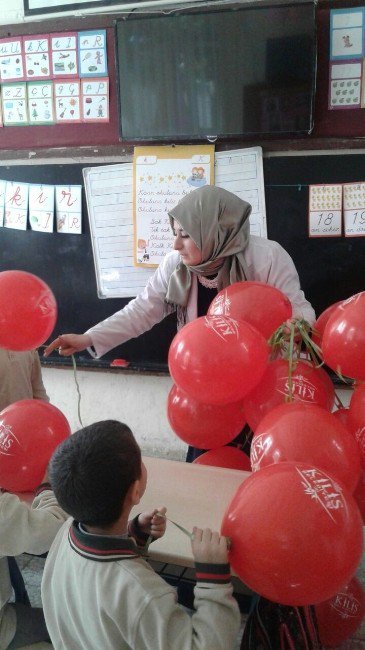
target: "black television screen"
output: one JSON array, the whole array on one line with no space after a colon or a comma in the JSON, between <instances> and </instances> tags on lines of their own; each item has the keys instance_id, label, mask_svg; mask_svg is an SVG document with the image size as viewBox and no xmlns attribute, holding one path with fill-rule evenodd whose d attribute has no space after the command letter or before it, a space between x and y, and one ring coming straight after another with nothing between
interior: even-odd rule
<instances>
[{"instance_id":1,"label":"black television screen","mask_svg":"<svg viewBox=\"0 0 365 650\"><path fill-rule=\"evenodd\" d=\"M290 3L251 7L247 6L223 7L210 11L175 11L167 15L134 15L117 22L118 69L121 125L122 140L203 140L207 138L231 138L235 136L297 134L310 132L313 126L313 109L316 63L315 0L297 1Z\"/></svg>"}]
</instances>

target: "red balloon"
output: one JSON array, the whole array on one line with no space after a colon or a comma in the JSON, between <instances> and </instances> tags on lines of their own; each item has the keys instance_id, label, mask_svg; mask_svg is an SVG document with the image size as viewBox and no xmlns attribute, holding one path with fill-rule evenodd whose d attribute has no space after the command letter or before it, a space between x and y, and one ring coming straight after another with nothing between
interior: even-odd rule
<instances>
[{"instance_id":1,"label":"red balloon","mask_svg":"<svg viewBox=\"0 0 365 650\"><path fill-rule=\"evenodd\" d=\"M275 407L287 401L289 394L289 381L288 377L289 371L288 360L278 359L269 363L267 368L260 382L244 399L244 408L247 421L252 430L256 430L259 423L264 416ZM294 364L292 376L292 392L294 401L316 404L330 411L333 407L335 396L333 383L324 369L315 367L306 361L299 361Z\"/></svg>"},{"instance_id":2,"label":"red balloon","mask_svg":"<svg viewBox=\"0 0 365 650\"><path fill-rule=\"evenodd\" d=\"M330 306L322 312L318 318L315 322L313 326L312 340L320 347L321 347L323 333L326 325L330 317L334 312L337 307L343 302L339 301Z\"/></svg>"},{"instance_id":3,"label":"red balloon","mask_svg":"<svg viewBox=\"0 0 365 650\"><path fill-rule=\"evenodd\" d=\"M315 606L316 616L320 640L323 645L327 647L336 647L351 637L361 624L365 615L365 593L358 579L355 576L350 582L337 593L328 600Z\"/></svg>"},{"instance_id":4,"label":"red balloon","mask_svg":"<svg viewBox=\"0 0 365 650\"><path fill-rule=\"evenodd\" d=\"M335 371L344 376L362 380L365 380L365 292L361 292L342 302L330 317L325 327L322 339L322 350L324 362Z\"/></svg>"},{"instance_id":5,"label":"red balloon","mask_svg":"<svg viewBox=\"0 0 365 650\"><path fill-rule=\"evenodd\" d=\"M225 404L241 400L260 380L268 362L269 348L264 338L257 330L247 323L227 317L215 316L217 317L200 317L184 326L174 338L171 344L168 357L169 369L175 384L188 394L206 404Z\"/></svg>"},{"instance_id":6,"label":"red balloon","mask_svg":"<svg viewBox=\"0 0 365 650\"><path fill-rule=\"evenodd\" d=\"M251 446L251 463L253 472L272 464L287 461L296 461L309 463L327 473L347 487L349 491L354 491L360 477L361 469L358 447L354 438L346 429L341 422L330 413L315 405L298 402L280 405L271 411L262 419L255 432Z\"/></svg>"},{"instance_id":7,"label":"red balloon","mask_svg":"<svg viewBox=\"0 0 365 650\"><path fill-rule=\"evenodd\" d=\"M359 445L361 462L364 470L365 470L365 384L360 384L353 392L348 413L349 428L354 435Z\"/></svg>"},{"instance_id":8,"label":"red balloon","mask_svg":"<svg viewBox=\"0 0 365 650\"><path fill-rule=\"evenodd\" d=\"M238 489L223 518L222 534L231 538L229 558L234 570L244 583L254 591L274 602L294 606L309 605L327 600L352 578L361 559L363 542L362 523L358 509L352 496L346 488L341 488L333 479L310 464L287 462L272 465L250 475Z\"/></svg>"},{"instance_id":9,"label":"red balloon","mask_svg":"<svg viewBox=\"0 0 365 650\"><path fill-rule=\"evenodd\" d=\"M174 385L171 389L168 397L167 412L168 419L172 429L184 442L195 447L203 449L211 449L223 446L235 438L242 429L245 423L242 401L222 405L204 404L196 400Z\"/></svg>"},{"instance_id":10,"label":"red balloon","mask_svg":"<svg viewBox=\"0 0 365 650\"><path fill-rule=\"evenodd\" d=\"M57 317L57 306L55 298L52 292L45 282L33 274L21 271L5 271L0 273L0 347L12 350L30 350L36 348L45 342L53 331Z\"/></svg>"},{"instance_id":11,"label":"red balloon","mask_svg":"<svg viewBox=\"0 0 365 650\"><path fill-rule=\"evenodd\" d=\"M361 474L360 479L354 492L353 495L361 514L363 521L364 526L365 524L365 471L363 470Z\"/></svg>"},{"instance_id":12,"label":"red balloon","mask_svg":"<svg viewBox=\"0 0 365 650\"><path fill-rule=\"evenodd\" d=\"M351 430L349 422L349 408L341 407L343 408L338 408L337 410L332 412L332 415L342 423L346 428L349 432Z\"/></svg>"},{"instance_id":13,"label":"red balloon","mask_svg":"<svg viewBox=\"0 0 365 650\"><path fill-rule=\"evenodd\" d=\"M284 322L292 316L292 307L289 299L278 289L263 282L253 281L244 281L232 284L219 292L212 302L208 311L208 315L215 316L223 315L228 316L237 320L244 320L253 326L267 339Z\"/></svg>"},{"instance_id":14,"label":"red balloon","mask_svg":"<svg viewBox=\"0 0 365 650\"><path fill-rule=\"evenodd\" d=\"M3 410L0 414L0 486L11 492L22 492L31 491L40 484L43 478L52 453L60 442L70 435L71 431L67 420L61 411L54 406L38 399L32 400L22 400L14 403Z\"/></svg>"},{"instance_id":15,"label":"red balloon","mask_svg":"<svg viewBox=\"0 0 365 650\"><path fill-rule=\"evenodd\" d=\"M193 462L195 464L208 465L246 471L251 471L251 467L250 460L246 454L236 447L228 446L224 446L219 448L208 451L196 458Z\"/></svg>"}]
</instances>

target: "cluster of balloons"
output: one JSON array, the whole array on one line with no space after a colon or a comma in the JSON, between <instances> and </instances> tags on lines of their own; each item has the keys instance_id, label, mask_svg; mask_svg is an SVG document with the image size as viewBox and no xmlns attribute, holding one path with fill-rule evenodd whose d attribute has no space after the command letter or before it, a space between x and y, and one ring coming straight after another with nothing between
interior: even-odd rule
<instances>
[{"instance_id":1,"label":"cluster of balloons","mask_svg":"<svg viewBox=\"0 0 365 650\"><path fill-rule=\"evenodd\" d=\"M24 492L33 490L43 480L50 457L57 445L71 433L68 422L62 412L54 406L43 401L34 399L15 402L0 412L0 487L12 492ZM0 348L18 351L32 350L43 344L53 331L57 316L57 306L55 298L51 290L43 280L30 273L15 270L0 272Z\"/></svg>"},{"instance_id":2,"label":"cluster of balloons","mask_svg":"<svg viewBox=\"0 0 365 650\"><path fill-rule=\"evenodd\" d=\"M240 451L227 451L224 446L235 438L246 422L243 405L244 398L261 380L268 365L269 350L266 339L285 321L291 317L292 309L289 300L277 289L260 282L238 282L219 292L209 308L207 316L199 318L186 325L174 338L169 351L169 369L175 383L168 397L167 414L172 429L185 442L198 448L212 450L207 454L203 454L196 462L215 465L236 468L250 469L248 458Z\"/></svg>"},{"instance_id":3,"label":"cluster of balloons","mask_svg":"<svg viewBox=\"0 0 365 650\"><path fill-rule=\"evenodd\" d=\"M273 601L289 605L316 605L322 643L329 646L341 643L356 629L364 613L364 593L353 576L362 555L362 516L365 519L365 293L331 306L320 316L315 325L314 342L323 349L324 362L337 372L358 380L349 408L332 412L335 397L332 383L324 370L301 360L295 362L289 383L287 360L280 359L269 363L260 381L244 398L243 407L247 421L254 432L251 448L252 475L244 481L226 510L221 532L231 538L230 560L234 570L250 588ZM351 619L343 614L346 607L352 611ZM287 402L289 391L292 401Z\"/></svg>"}]
</instances>

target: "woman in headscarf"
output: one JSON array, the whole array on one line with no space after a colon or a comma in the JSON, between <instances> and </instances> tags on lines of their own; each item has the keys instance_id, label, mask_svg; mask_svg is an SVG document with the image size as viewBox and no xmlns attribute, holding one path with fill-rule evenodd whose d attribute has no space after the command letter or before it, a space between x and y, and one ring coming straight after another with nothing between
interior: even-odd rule
<instances>
[{"instance_id":1,"label":"woman in headscarf","mask_svg":"<svg viewBox=\"0 0 365 650\"><path fill-rule=\"evenodd\" d=\"M245 280L265 282L281 290L291 301L294 317L303 318L313 324L316 315L300 288L299 278L292 259L277 242L250 235L249 217L252 207L232 193L214 186L205 186L187 194L169 214L171 225L175 236L174 250L167 254L141 294L131 301L121 310L91 328L84 334L65 334L60 336L47 347L45 355L58 348L61 355L67 356L87 348L93 356L99 358L113 348L147 331L173 310L177 310L178 328L197 317L205 314L217 291L235 282Z\"/></svg>"}]
</instances>

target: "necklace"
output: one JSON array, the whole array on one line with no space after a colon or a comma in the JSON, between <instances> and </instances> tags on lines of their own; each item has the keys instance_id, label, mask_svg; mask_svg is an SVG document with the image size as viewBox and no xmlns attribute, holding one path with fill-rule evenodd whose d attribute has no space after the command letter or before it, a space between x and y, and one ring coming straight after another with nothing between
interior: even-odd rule
<instances>
[{"instance_id":1,"label":"necklace","mask_svg":"<svg viewBox=\"0 0 365 650\"><path fill-rule=\"evenodd\" d=\"M218 286L218 275L213 278L208 278L204 276L198 274L197 277L200 284L205 287L211 289L216 289Z\"/></svg>"}]
</instances>

